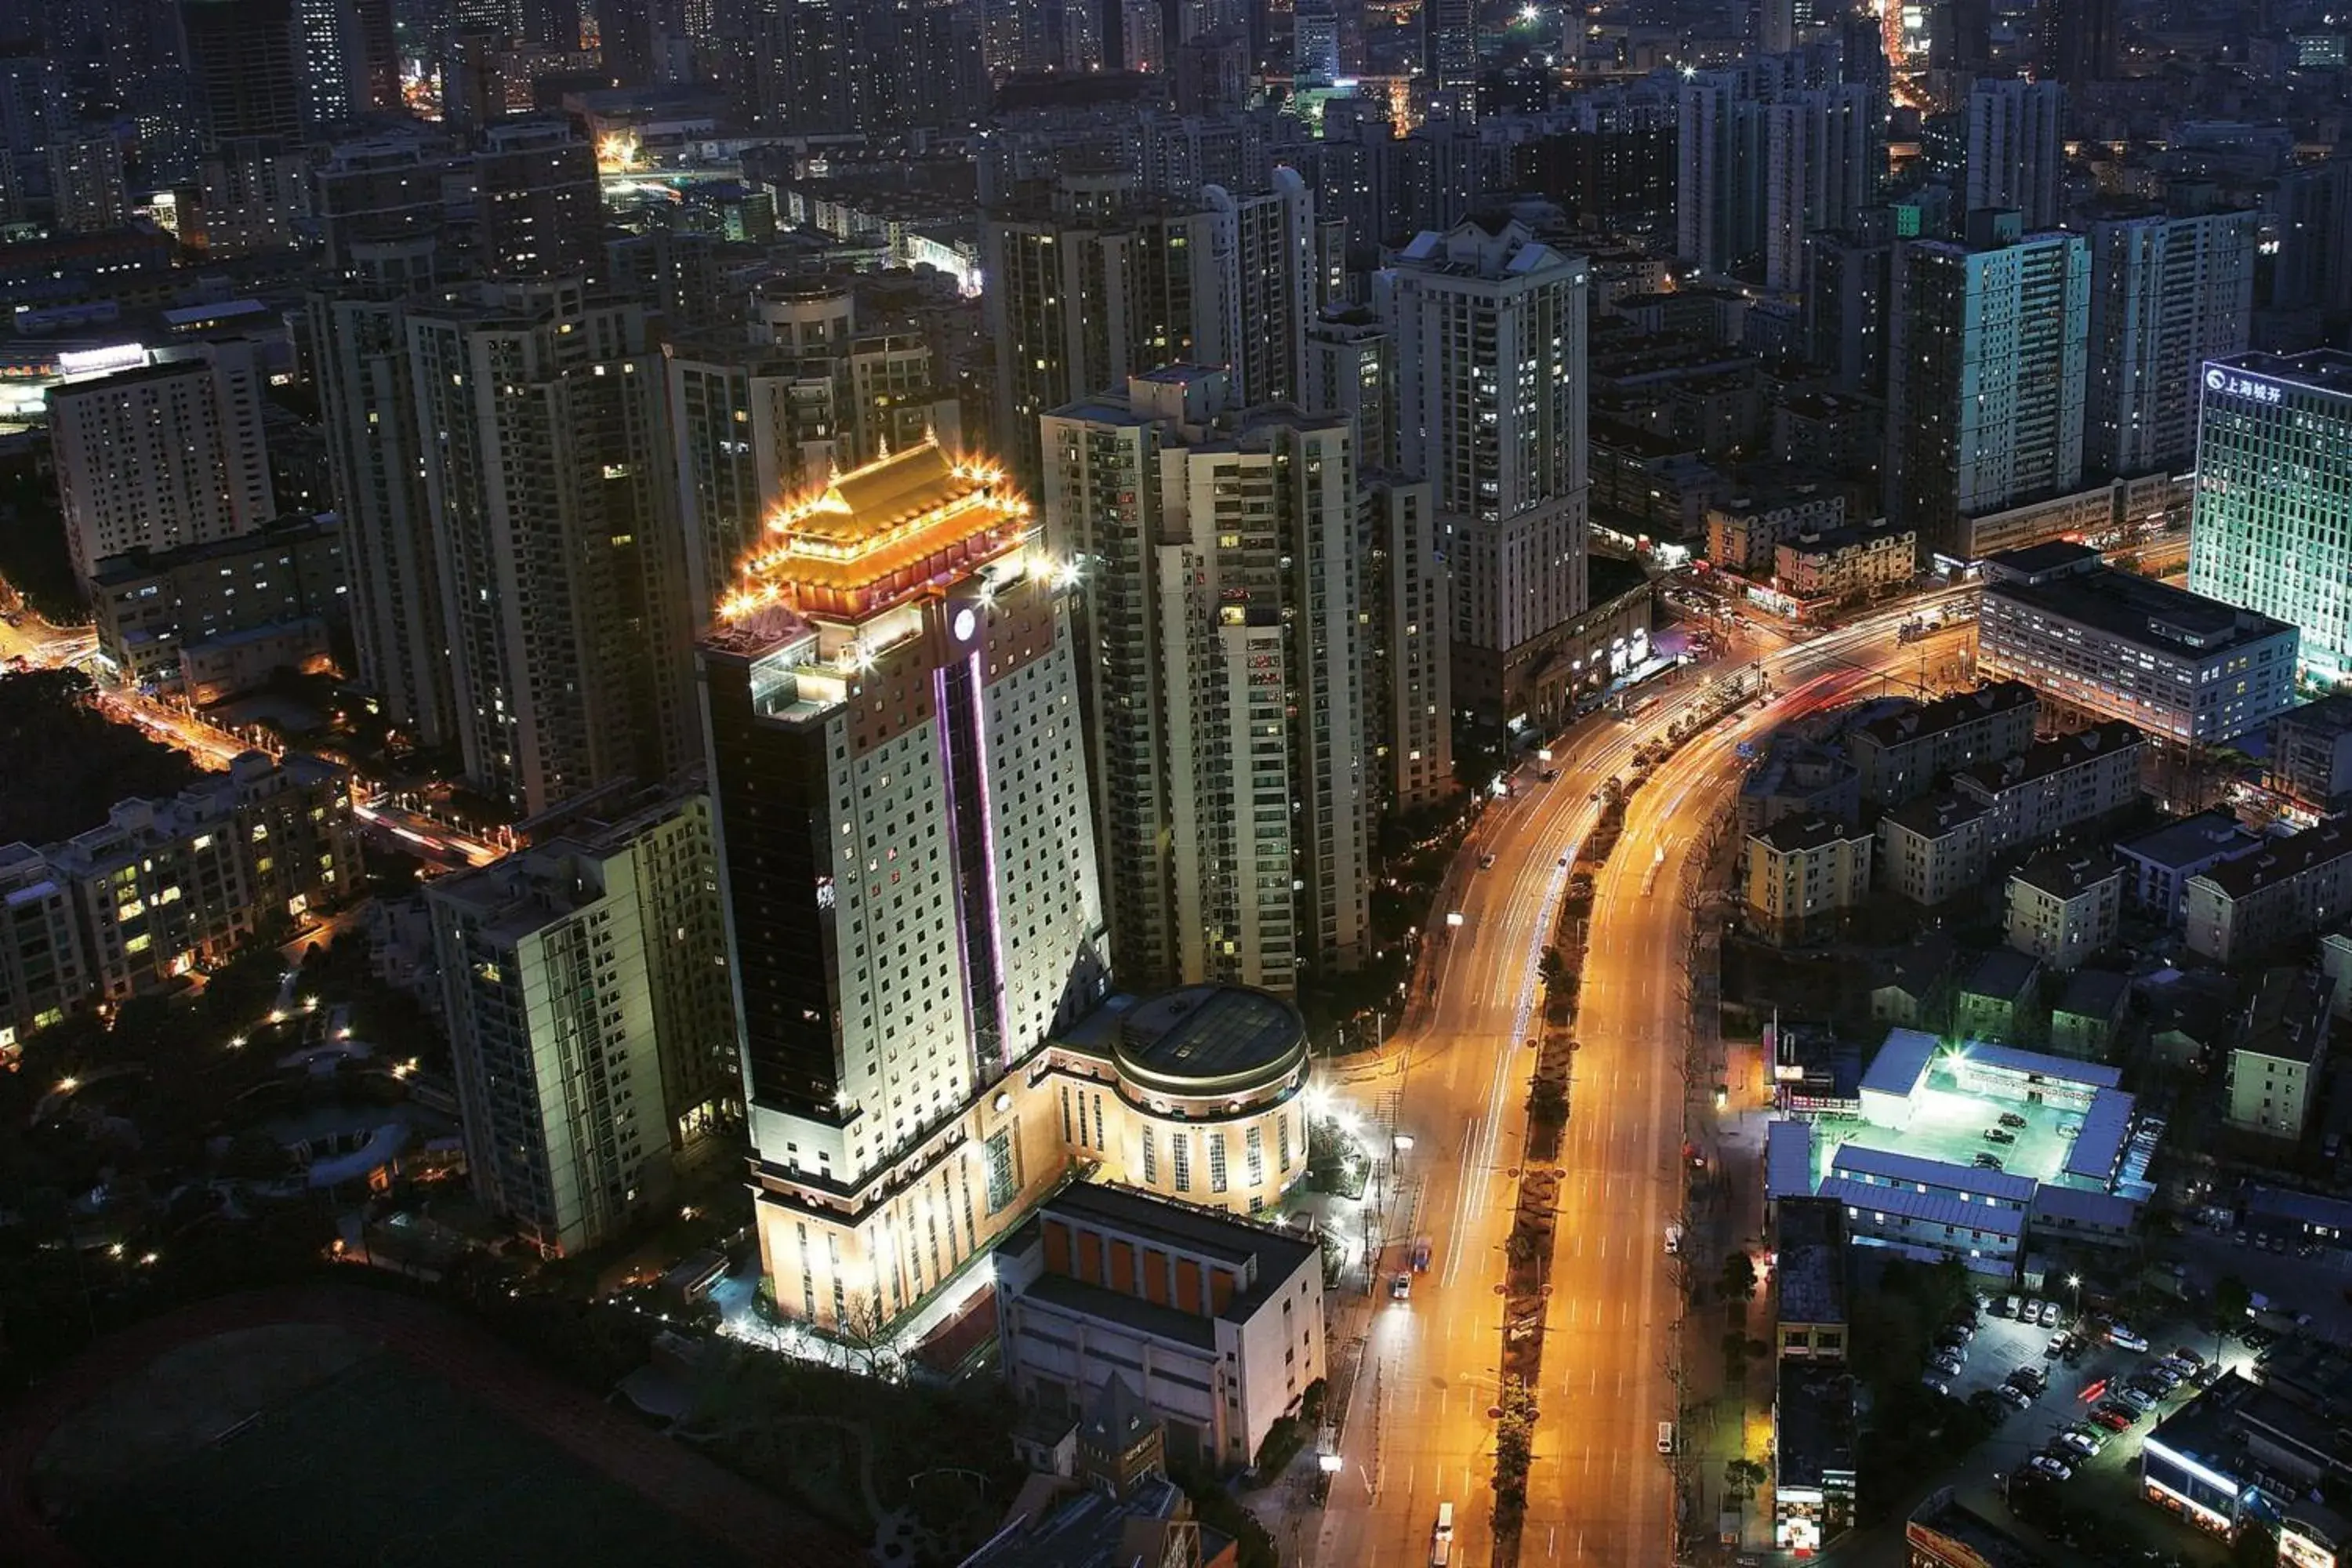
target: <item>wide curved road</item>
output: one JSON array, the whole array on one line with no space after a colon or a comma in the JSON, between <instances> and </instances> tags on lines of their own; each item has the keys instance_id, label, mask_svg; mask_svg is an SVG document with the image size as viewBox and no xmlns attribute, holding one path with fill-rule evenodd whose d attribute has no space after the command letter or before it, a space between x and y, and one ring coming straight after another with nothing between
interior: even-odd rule
<instances>
[{"instance_id":1,"label":"wide curved road","mask_svg":"<svg viewBox=\"0 0 2352 1568\"><path fill-rule=\"evenodd\" d=\"M1649 1568L1673 1561L1671 1474L1655 1451L1656 1424L1675 1411L1669 1365L1679 1304L1663 1257L1664 1227L1679 1209L1688 917L1679 893L1684 865L1738 776L1736 743L1801 712L1875 694L1951 656L1972 625L1903 646L1895 632L1905 617L1962 589L1917 600L1764 657L1775 698L1688 745L1635 795L1618 848L1598 882L1586 968L1547 1337L1522 1563ZM1440 950L1429 1016L1339 1087L1359 1106L1412 1139L1391 1198L1381 1275L1405 1268L1412 1237L1432 1237L1435 1258L1404 1303L1381 1302L1349 1402L1341 1459L1312 1559L1331 1568L1426 1564L1439 1504L1454 1504L1456 1564L1484 1564L1490 1555L1492 1436L1501 1320L1500 1282L1522 1146L1537 959L1549 936L1573 847L1597 822L1599 783L1630 770L1633 752L1705 701L1708 670L1690 672L1634 722L1589 719L1555 750L1556 784L1523 773L1516 796L1489 809L1465 856L1494 855L1495 866L1471 874L1457 904L1465 922Z\"/></svg>"}]
</instances>

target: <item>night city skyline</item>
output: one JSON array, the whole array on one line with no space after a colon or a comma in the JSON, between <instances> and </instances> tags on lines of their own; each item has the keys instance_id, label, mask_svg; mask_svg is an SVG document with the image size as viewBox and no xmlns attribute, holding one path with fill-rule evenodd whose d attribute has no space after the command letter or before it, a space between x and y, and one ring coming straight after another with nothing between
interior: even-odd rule
<instances>
[{"instance_id":1,"label":"night city skyline","mask_svg":"<svg viewBox=\"0 0 2352 1568\"><path fill-rule=\"evenodd\" d=\"M1067 1568L2330 1566L2352 1557L2352 23L2306 0L16 0L0 28L0 1560L75 1568L369 1560Z\"/></svg>"}]
</instances>

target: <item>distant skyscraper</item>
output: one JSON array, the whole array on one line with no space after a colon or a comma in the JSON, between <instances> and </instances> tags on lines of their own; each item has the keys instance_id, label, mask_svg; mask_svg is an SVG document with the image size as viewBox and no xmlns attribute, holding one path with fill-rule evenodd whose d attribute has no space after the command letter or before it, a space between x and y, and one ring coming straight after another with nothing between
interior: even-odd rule
<instances>
[{"instance_id":1,"label":"distant skyscraper","mask_svg":"<svg viewBox=\"0 0 2352 1568\"><path fill-rule=\"evenodd\" d=\"M1747 75L1733 70L1710 70L1686 75L1679 85L1678 169L1676 198L1677 255L1706 273L1726 274L1751 260L1762 249L1765 216L1761 199L1763 163L1763 106L1751 97Z\"/></svg>"},{"instance_id":2,"label":"distant skyscraper","mask_svg":"<svg viewBox=\"0 0 2352 1568\"><path fill-rule=\"evenodd\" d=\"M53 387L48 394L49 418L68 546L78 577L86 581L95 563L133 549L169 550L230 537L257 529L276 515L262 419L264 373L257 345L240 340L207 343L194 356Z\"/></svg>"},{"instance_id":3,"label":"distant skyscraper","mask_svg":"<svg viewBox=\"0 0 2352 1568\"><path fill-rule=\"evenodd\" d=\"M292 0L182 0L181 14L189 71L203 132L198 211L182 234L214 254L227 256L291 247L299 238L295 226L308 201L307 174L299 149L301 110Z\"/></svg>"},{"instance_id":4,"label":"distant skyscraper","mask_svg":"<svg viewBox=\"0 0 2352 1568\"><path fill-rule=\"evenodd\" d=\"M1063 1158L1059 1147L1004 1122L1023 1089L1016 1070L1102 997L1108 969L1068 606L1070 574L1038 548L1027 505L992 467L922 445L852 471L782 510L701 650L703 707L752 1142L762 1258L783 1310L827 1326L852 1323L865 1306L893 1319L1014 1219L1034 1161Z\"/></svg>"},{"instance_id":5,"label":"distant skyscraper","mask_svg":"<svg viewBox=\"0 0 2352 1568\"><path fill-rule=\"evenodd\" d=\"M2189 584L2191 591L2292 624L2301 632L2301 662L2312 678L2326 684L2352 679L2352 358L2335 349L2291 355L2250 353L2205 363L2200 375L2196 496L2191 525Z\"/></svg>"},{"instance_id":6,"label":"distant skyscraper","mask_svg":"<svg viewBox=\"0 0 2352 1568\"><path fill-rule=\"evenodd\" d=\"M1876 197L1885 171L1885 109L1865 86L1852 85L1792 93L1763 109L1765 152L1764 237L1767 288L1793 292L1804 287L1805 239L1814 233L1846 229Z\"/></svg>"},{"instance_id":7,"label":"distant skyscraper","mask_svg":"<svg viewBox=\"0 0 2352 1568\"><path fill-rule=\"evenodd\" d=\"M2119 70L2118 0L2043 0L2041 19L2041 77L2070 88L2115 79Z\"/></svg>"},{"instance_id":8,"label":"distant skyscraper","mask_svg":"<svg viewBox=\"0 0 2352 1568\"><path fill-rule=\"evenodd\" d=\"M2092 275L2089 313L2084 451L2085 473L2103 478L2185 471L2196 457L2196 383L2204 362L2243 353L2250 340L2259 215L2246 211L2185 217L2153 216L2095 223L2089 236Z\"/></svg>"},{"instance_id":9,"label":"distant skyscraper","mask_svg":"<svg viewBox=\"0 0 2352 1568\"><path fill-rule=\"evenodd\" d=\"M2089 280L2087 245L2080 235L2046 234L2018 237L2013 214L1971 214L1975 244L1915 240L1896 246L1892 263L1885 503L1890 519L1917 528L1922 552L1964 552L1964 519L2074 489L2081 481Z\"/></svg>"},{"instance_id":10,"label":"distant skyscraper","mask_svg":"<svg viewBox=\"0 0 2352 1568\"><path fill-rule=\"evenodd\" d=\"M575 281L477 285L410 308L402 321L416 405L431 529L439 560L457 726L468 783L526 817L622 777L646 781L667 777L690 757L694 732L687 689L693 617L687 605L684 551L676 525L662 359L647 339L640 306L584 300Z\"/></svg>"},{"instance_id":11,"label":"distant skyscraper","mask_svg":"<svg viewBox=\"0 0 2352 1568\"><path fill-rule=\"evenodd\" d=\"M1454 795L1451 615L1451 585L1428 482L1370 472L1360 474L1358 548L1361 563L1364 632L1360 641L1368 754L1377 765L1375 812L1408 813L1441 804Z\"/></svg>"},{"instance_id":12,"label":"distant skyscraper","mask_svg":"<svg viewBox=\"0 0 2352 1568\"><path fill-rule=\"evenodd\" d=\"M1333 83L1340 73L1338 18L1330 0L1305 0L1294 9L1294 76L1302 82Z\"/></svg>"},{"instance_id":13,"label":"distant skyscraper","mask_svg":"<svg viewBox=\"0 0 2352 1568\"><path fill-rule=\"evenodd\" d=\"M1477 30L1478 9L1473 0L1423 0L1420 12L1423 36L1423 74L1431 110L1441 114L1475 114L1478 69Z\"/></svg>"},{"instance_id":14,"label":"distant skyscraper","mask_svg":"<svg viewBox=\"0 0 2352 1568\"><path fill-rule=\"evenodd\" d=\"M1850 231L1813 234L1805 240L1805 271L1802 285L1806 357L1832 374L1838 391L1876 398L1885 395L1892 243L1881 234Z\"/></svg>"},{"instance_id":15,"label":"distant skyscraper","mask_svg":"<svg viewBox=\"0 0 2352 1568\"><path fill-rule=\"evenodd\" d=\"M1798 0L1757 0L1754 20L1754 35L1758 47L1766 54L1786 53L1798 47Z\"/></svg>"},{"instance_id":16,"label":"distant skyscraper","mask_svg":"<svg viewBox=\"0 0 2352 1568\"><path fill-rule=\"evenodd\" d=\"M1541 667L1560 630L1587 606L1586 265L1582 258L1558 252L1515 220L1493 230L1474 222L1418 237L1380 279L1381 308L1397 338L1399 471L1429 481L1454 578L1452 678L1456 700L1493 724L1523 715L1538 725L1552 720L1564 690L1547 686Z\"/></svg>"},{"instance_id":17,"label":"distant skyscraper","mask_svg":"<svg viewBox=\"0 0 2352 1568\"><path fill-rule=\"evenodd\" d=\"M1964 212L2009 206L2020 210L2027 232L2055 227L2063 215L2064 89L2054 82L2000 79L1977 81L1968 100Z\"/></svg>"},{"instance_id":18,"label":"distant skyscraper","mask_svg":"<svg viewBox=\"0 0 2352 1568\"><path fill-rule=\"evenodd\" d=\"M567 120L551 117L503 121L485 127L474 161L477 266L483 273L502 279L565 276L582 272L595 279L603 268L601 192L593 147L572 132Z\"/></svg>"},{"instance_id":19,"label":"distant skyscraper","mask_svg":"<svg viewBox=\"0 0 2352 1568\"><path fill-rule=\"evenodd\" d=\"M121 226L129 218L121 145L111 127L99 126L57 135L48 147L49 187L57 227L67 232L96 232Z\"/></svg>"},{"instance_id":20,"label":"distant skyscraper","mask_svg":"<svg viewBox=\"0 0 2352 1568\"><path fill-rule=\"evenodd\" d=\"M1353 970L1365 955L1370 881L1368 766L1360 645L1363 630L1350 421L1274 405L1235 415L1223 407L1224 374L1187 365L1132 378L1126 395L1102 395L1065 406L1042 421L1049 479L1045 502L1048 550L1078 563L1082 638L1097 655L1085 694L1114 945L1129 984L1231 981L1289 994L1303 973ZM1280 811L1221 809L1219 801L1282 802Z\"/></svg>"},{"instance_id":21,"label":"distant skyscraper","mask_svg":"<svg viewBox=\"0 0 2352 1568\"><path fill-rule=\"evenodd\" d=\"M1297 356L1316 302L1313 198L1293 171L1277 170L1272 192L1238 196L1208 187L1200 205L1139 198L1126 176L1065 176L1048 210L1013 210L989 216L982 228L983 297L996 353L996 428L1020 475L1040 475L1036 417L1088 393L1121 386L1131 374L1179 362L1230 367L1234 374L1234 398L1243 405L1297 395Z\"/></svg>"},{"instance_id":22,"label":"distant skyscraper","mask_svg":"<svg viewBox=\"0 0 2352 1568\"><path fill-rule=\"evenodd\" d=\"M240 139L295 137L301 127L292 0L182 0L181 12L188 60L205 134L215 143Z\"/></svg>"},{"instance_id":23,"label":"distant skyscraper","mask_svg":"<svg viewBox=\"0 0 2352 1568\"><path fill-rule=\"evenodd\" d=\"M530 1243L551 1257L594 1247L667 1193L673 1152L695 1145L729 1118L739 1090L708 797L692 792L633 803L616 820L562 824L561 833L490 866L429 883L428 898L472 1182L486 1208L514 1222Z\"/></svg>"},{"instance_id":24,"label":"distant skyscraper","mask_svg":"<svg viewBox=\"0 0 2352 1568\"><path fill-rule=\"evenodd\" d=\"M303 124L313 127L329 126L352 118L370 99L366 47L358 8L353 0L294 0L294 26L299 63L298 79Z\"/></svg>"}]
</instances>

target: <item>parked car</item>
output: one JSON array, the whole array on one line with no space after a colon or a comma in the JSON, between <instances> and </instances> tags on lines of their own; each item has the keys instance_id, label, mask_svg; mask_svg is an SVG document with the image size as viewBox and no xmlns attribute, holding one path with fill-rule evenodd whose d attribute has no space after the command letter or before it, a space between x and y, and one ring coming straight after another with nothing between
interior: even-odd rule
<instances>
[{"instance_id":1,"label":"parked car","mask_svg":"<svg viewBox=\"0 0 2352 1568\"><path fill-rule=\"evenodd\" d=\"M2027 1119L2020 1113L2010 1111L2003 1111L1998 1118L1999 1123L2005 1128L2015 1129L2023 1129L2027 1124Z\"/></svg>"},{"instance_id":2,"label":"parked car","mask_svg":"<svg viewBox=\"0 0 2352 1568\"><path fill-rule=\"evenodd\" d=\"M2109 1326L2107 1333L2109 1342L2120 1349L2131 1352L2145 1352L2148 1348L2148 1342L2145 1338L2124 1325L2117 1324Z\"/></svg>"},{"instance_id":3,"label":"parked car","mask_svg":"<svg viewBox=\"0 0 2352 1568\"><path fill-rule=\"evenodd\" d=\"M2189 1345L2175 1346L2170 1353L2171 1357L2188 1364L2192 1371L2207 1364L2207 1358Z\"/></svg>"},{"instance_id":4,"label":"parked car","mask_svg":"<svg viewBox=\"0 0 2352 1568\"><path fill-rule=\"evenodd\" d=\"M2155 1396L2145 1390L2134 1387L2127 1387L2116 1392L2116 1398L2142 1415L2146 1415L2154 1409L2158 1402Z\"/></svg>"},{"instance_id":5,"label":"parked car","mask_svg":"<svg viewBox=\"0 0 2352 1568\"><path fill-rule=\"evenodd\" d=\"M1956 1377L1961 1374L1964 1366L1961 1359L1956 1355L1946 1353L1936 1358L1932 1363L1933 1368L1947 1377Z\"/></svg>"},{"instance_id":6,"label":"parked car","mask_svg":"<svg viewBox=\"0 0 2352 1568\"><path fill-rule=\"evenodd\" d=\"M2000 1172L2004 1168L2002 1163L1999 1157L1989 1152L1978 1152L1972 1163L1975 1168Z\"/></svg>"},{"instance_id":7,"label":"parked car","mask_svg":"<svg viewBox=\"0 0 2352 1568\"><path fill-rule=\"evenodd\" d=\"M1999 1304L1993 1309L2000 1317L2014 1318L2019 1315L2021 1307L2021 1298L2015 1294L2010 1294L2000 1299Z\"/></svg>"},{"instance_id":8,"label":"parked car","mask_svg":"<svg viewBox=\"0 0 2352 1568\"><path fill-rule=\"evenodd\" d=\"M2000 1425L2011 1413L2011 1404L1993 1390L1980 1388L1969 1395L1968 1403L1994 1425Z\"/></svg>"},{"instance_id":9,"label":"parked car","mask_svg":"<svg viewBox=\"0 0 2352 1568\"><path fill-rule=\"evenodd\" d=\"M2050 1338L2042 1352L2045 1357L2056 1358L2064 1354L2073 1342L2072 1336L2063 1330Z\"/></svg>"},{"instance_id":10,"label":"parked car","mask_svg":"<svg viewBox=\"0 0 2352 1568\"><path fill-rule=\"evenodd\" d=\"M2049 1479L2061 1481L2070 1479L2073 1474L2072 1467L2061 1460L2046 1455L2038 1454L2031 1457L2027 1462L2032 1469Z\"/></svg>"},{"instance_id":11,"label":"parked car","mask_svg":"<svg viewBox=\"0 0 2352 1568\"><path fill-rule=\"evenodd\" d=\"M2097 1451L2097 1445L2079 1432L2069 1429L2057 1433L2055 1441L2065 1448L2084 1458L2094 1457Z\"/></svg>"},{"instance_id":12,"label":"parked car","mask_svg":"<svg viewBox=\"0 0 2352 1568\"><path fill-rule=\"evenodd\" d=\"M2038 1299L2027 1298L2019 1311L2019 1321L2022 1323L2030 1325L2039 1324L2041 1319L2041 1313L2044 1303Z\"/></svg>"},{"instance_id":13,"label":"parked car","mask_svg":"<svg viewBox=\"0 0 2352 1568\"><path fill-rule=\"evenodd\" d=\"M1938 1394L1948 1396L1951 1391L1948 1384L1937 1376L1932 1371L1922 1375L1921 1384Z\"/></svg>"},{"instance_id":14,"label":"parked car","mask_svg":"<svg viewBox=\"0 0 2352 1568\"><path fill-rule=\"evenodd\" d=\"M2015 1133L2002 1127L1995 1126L1983 1129L1982 1136L1986 1141L1998 1144L2006 1145L2015 1143L2017 1140Z\"/></svg>"},{"instance_id":15,"label":"parked car","mask_svg":"<svg viewBox=\"0 0 2352 1568\"><path fill-rule=\"evenodd\" d=\"M2091 1418L2110 1430L2120 1433L2127 1430L2136 1423L2137 1414L2126 1407L2111 1404L2103 1404L2092 1413Z\"/></svg>"},{"instance_id":16,"label":"parked car","mask_svg":"<svg viewBox=\"0 0 2352 1568\"><path fill-rule=\"evenodd\" d=\"M2021 1412L2030 1408L2033 1401L2033 1394L2027 1390L2015 1384L2004 1384L1991 1391L1999 1397Z\"/></svg>"}]
</instances>

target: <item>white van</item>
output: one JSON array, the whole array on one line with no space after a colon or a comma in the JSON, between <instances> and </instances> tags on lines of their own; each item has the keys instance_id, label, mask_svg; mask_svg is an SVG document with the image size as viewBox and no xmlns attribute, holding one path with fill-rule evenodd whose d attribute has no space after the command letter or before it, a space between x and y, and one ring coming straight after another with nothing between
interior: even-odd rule
<instances>
[{"instance_id":1,"label":"white van","mask_svg":"<svg viewBox=\"0 0 2352 1568\"><path fill-rule=\"evenodd\" d=\"M1439 1504L1432 1542L1430 1560L1431 1568L1445 1568L1449 1565L1454 1529L1453 1522L1453 1506L1450 1501Z\"/></svg>"},{"instance_id":2,"label":"white van","mask_svg":"<svg viewBox=\"0 0 2352 1568\"><path fill-rule=\"evenodd\" d=\"M1659 1422L1657 1435L1657 1452L1663 1456L1672 1456L1675 1452L1675 1429L1673 1422Z\"/></svg>"}]
</instances>

